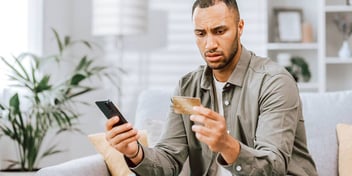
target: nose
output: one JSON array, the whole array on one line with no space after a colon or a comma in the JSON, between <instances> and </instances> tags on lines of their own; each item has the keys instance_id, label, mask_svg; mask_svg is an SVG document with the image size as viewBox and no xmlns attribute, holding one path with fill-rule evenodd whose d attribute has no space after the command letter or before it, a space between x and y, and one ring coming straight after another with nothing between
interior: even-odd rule
<instances>
[{"instance_id":1,"label":"nose","mask_svg":"<svg viewBox=\"0 0 352 176\"><path fill-rule=\"evenodd\" d=\"M216 38L212 35L207 35L205 49L208 50L216 50L218 46L216 40Z\"/></svg>"}]
</instances>

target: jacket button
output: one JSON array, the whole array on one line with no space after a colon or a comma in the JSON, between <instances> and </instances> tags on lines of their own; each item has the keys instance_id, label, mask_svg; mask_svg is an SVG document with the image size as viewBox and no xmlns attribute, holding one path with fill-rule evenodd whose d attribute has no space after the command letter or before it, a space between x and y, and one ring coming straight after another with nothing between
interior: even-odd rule
<instances>
[{"instance_id":1,"label":"jacket button","mask_svg":"<svg viewBox=\"0 0 352 176\"><path fill-rule=\"evenodd\" d=\"M239 171L238 172L242 170L242 167L239 165L237 165L235 169L237 170L235 171Z\"/></svg>"},{"instance_id":2,"label":"jacket button","mask_svg":"<svg viewBox=\"0 0 352 176\"><path fill-rule=\"evenodd\" d=\"M227 106L230 104L228 100L224 101L224 104Z\"/></svg>"}]
</instances>

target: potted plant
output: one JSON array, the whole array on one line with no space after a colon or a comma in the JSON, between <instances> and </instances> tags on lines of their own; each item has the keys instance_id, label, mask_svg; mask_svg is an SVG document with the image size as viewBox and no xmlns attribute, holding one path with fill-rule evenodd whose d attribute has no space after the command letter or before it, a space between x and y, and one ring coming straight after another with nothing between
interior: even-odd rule
<instances>
[{"instance_id":1,"label":"potted plant","mask_svg":"<svg viewBox=\"0 0 352 176\"><path fill-rule=\"evenodd\" d=\"M86 102L78 101L76 97L86 94L96 89L92 84L83 83L87 80L96 77L100 78L107 77L112 80L110 76L113 72L105 66L100 66L96 65L93 58L89 58L87 55L77 58L79 61L73 70L61 81L52 81L53 74L43 72L44 65L52 64L49 67L56 67L66 60L69 55L69 50L75 45L81 45L89 50L93 49L91 42L80 40L72 40L68 35L61 39L58 33L53 29L58 48L58 53L47 57L40 57L31 53L22 53L18 57L6 58L0 57L2 62L9 68L9 78L18 89L18 92L13 93L5 103L0 103L0 138L7 137L16 143L19 158L8 160L8 170L31 171L36 170L41 159L61 152L57 145L58 144L42 145L49 132L55 131L55 135L59 135L66 131L72 131L76 130L75 125L80 115L74 108L74 104ZM69 59L74 60L71 56ZM26 66L25 62L29 63Z\"/></svg>"},{"instance_id":2,"label":"potted plant","mask_svg":"<svg viewBox=\"0 0 352 176\"><path fill-rule=\"evenodd\" d=\"M349 58L351 55L351 51L349 39L352 33L352 20L350 16L345 14L335 14L333 21L337 28L341 33L343 37L343 41L341 46L338 52L338 56L343 59Z\"/></svg>"},{"instance_id":3,"label":"potted plant","mask_svg":"<svg viewBox=\"0 0 352 176\"><path fill-rule=\"evenodd\" d=\"M311 74L308 63L304 60L304 58L297 56L295 56L290 59L291 65L285 67L288 71L294 78L298 83L300 81L307 82L311 79Z\"/></svg>"}]
</instances>

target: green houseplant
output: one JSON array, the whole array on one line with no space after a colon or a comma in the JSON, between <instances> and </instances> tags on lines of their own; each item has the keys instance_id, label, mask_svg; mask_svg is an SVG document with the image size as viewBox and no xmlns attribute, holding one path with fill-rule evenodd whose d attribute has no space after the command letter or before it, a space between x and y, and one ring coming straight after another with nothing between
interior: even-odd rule
<instances>
[{"instance_id":1,"label":"green houseplant","mask_svg":"<svg viewBox=\"0 0 352 176\"><path fill-rule=\"evenodd\" d=\"M58 67L67 58L72 47L78 45L85 47L89 50L93 50L93 46L90 42L83 40L72 40L68 35L61 39L58 33L53 29L58 48L58 53L47 57L40 57L31 53L22 53L18 57L6 58L0 57L2 62L8 67L9 71L8 75L14 86L18 87L19 93L13 93L5 103L0 103L0 138L6 136L16 143L19 158L14 160L6 160L9 164L7 169L16 169L22 171L29 171L36 170L40 160L48 156L62 152L59 148L57 144L43 145L44 139L48 136L48 132L54 131L55 135L59 135L66 131L78 130L75 126L80 114L74 110L75 103L86 103L77 100L77 97L97 89L90 84L85 84L86 80L96 77L100 78L107 77L111 80L111 69L105 66L97 66L93 61L94 59L87 56L78 57L79 61L73 70L62 81L50 80L54 75L42 72L44 65L52 64L49 67ZM70 60L77 59L70 56ZM26 59L27 64L23 64Z\"/></svg>"},{"instance_id":2,"label":"green houseplant","mask_svg":"<svg viewBox=\"0 0 352 176\"><path fill-rule=\"evenodd\" d=\"M286 67L286 68L291 75L295 78L296 82L300 81L307 82L311 79L311 74L308 63L304 60L304 58L297 56L293 57L290 59L291 65Z\"/></svg>"}]
</instances>

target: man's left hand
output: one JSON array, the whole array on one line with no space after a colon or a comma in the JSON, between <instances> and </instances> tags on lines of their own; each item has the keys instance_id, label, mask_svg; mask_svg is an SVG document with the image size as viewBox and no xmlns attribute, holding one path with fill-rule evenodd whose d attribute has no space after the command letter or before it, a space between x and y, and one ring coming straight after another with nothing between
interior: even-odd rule
<instances>
[{"instance_id":1,"label":"man's left hand","mask_svg":"<svg viewBox=\"0 0 352 176\"><path fill-rule=\"evenodd\" d=\"M191 115L190 119L196 123L192 127L192 129L195 133L198 140L208 145L208 146L212 151L221 153L222 157L224 158L227 163L233 163L237 158L239 153L240 147L239 142L230 135L227 130L225 118L216 112L204 107L200 106L196 106L193 108L197 115Z\"/></svg>"}]
</instances>

